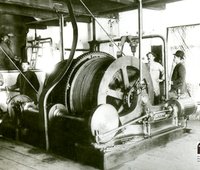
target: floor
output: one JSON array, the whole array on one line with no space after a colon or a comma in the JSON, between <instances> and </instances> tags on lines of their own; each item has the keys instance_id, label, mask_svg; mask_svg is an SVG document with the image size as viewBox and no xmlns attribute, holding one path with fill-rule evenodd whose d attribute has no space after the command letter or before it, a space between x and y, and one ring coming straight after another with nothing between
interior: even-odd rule
<instances>
[{"instance_id":1,"label":"floor","mask_svg":"<svg viewBox=\"0 0 200 170\"><path fill-rule=\"evenodd\" d=\"M200 155L197 154L197 146L200 141L200 121L196 120L188 121L188 128L192 129L191 133L183 137L166 144L165 146L155 148L138 156L135 160L126 163L113 169L118 170L200 170ZM0 137L0 170L63 170L95 170L95 168L79 164L68 159L51 154L42 152L40 150L29 145L23 144L16 142L10 141Z\"/></svg>"},{"instance_id":2,"label":"floor","mask_svg":"<svg viewBox=\"0 0 200 170\"><path fill-rule=\"evenodd\" d=\"M0 141L0 170L87 170L95 170L95 168L90 167L79 164L65 158L57 156L57 155L50 154L28 145L17 142L16 142L1 138Z\"/></svg>"},{"instance_id":3,"label":"floor","mask_svg":"<svg viewBox=\"0 0 200 170\"><path fill-rule=\"evenodd\" d=\"M197 151L197 146L199 142L200 144L200 121L198 120L188 121L188 128L192 129L190 134L187 135L181 138L175 140L169 143L164 146L155 148L145 153L140 155L133 161L128 162L123 165L122 166L117 168L116 170L200 170L200 153L198 156Z\"/></svg>"}]
</instances>

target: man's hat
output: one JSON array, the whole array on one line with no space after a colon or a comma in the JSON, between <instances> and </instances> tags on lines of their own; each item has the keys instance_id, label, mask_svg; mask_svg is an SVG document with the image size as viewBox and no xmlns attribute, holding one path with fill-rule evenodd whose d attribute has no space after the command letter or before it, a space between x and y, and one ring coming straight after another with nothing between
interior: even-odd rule
<instances>
[{"instance_id":1,"label":"man's hat","mask_svg":"<svg viewBox=\"0 0 200 170\"><path fill-rule=\"evenodd\" d=\"M181 58L182 60L184 57L184 52L180 50L176 51L176 53L174 55Z\"/></svg>"}]
</instances>

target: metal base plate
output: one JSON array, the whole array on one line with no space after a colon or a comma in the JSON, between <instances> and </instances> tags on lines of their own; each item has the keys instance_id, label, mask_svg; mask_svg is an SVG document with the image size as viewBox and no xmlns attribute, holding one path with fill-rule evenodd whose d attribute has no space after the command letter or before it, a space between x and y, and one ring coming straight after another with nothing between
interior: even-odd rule
<instances>
[{"instance_id":1,"label":"metal base plate","mask_svg":"<svg viewBox=\"0 0 200 170\"><path fill-rule=\"evenodd\" d=\"M130 141L126 143L114 146L113 148L110 148L108 152L104 152L96 149L92 147L85 146L78 144L76 145L76 149L77 161L86 164L102 169L110 169L123 164L124 163L129 161L133 161L139 155L154 148L165 144L171 141L181 137L187 133L187 129L179 128L175 128L177 129L172 129L166 132L164 132L158 135L155 135L137 142L132 142Z\"/></svg>"}]
</instances>

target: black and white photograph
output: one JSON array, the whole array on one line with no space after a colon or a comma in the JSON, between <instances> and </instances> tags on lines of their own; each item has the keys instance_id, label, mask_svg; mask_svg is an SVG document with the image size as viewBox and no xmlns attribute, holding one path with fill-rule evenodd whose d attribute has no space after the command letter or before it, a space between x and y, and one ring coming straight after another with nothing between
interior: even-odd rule
<instances>
[{"instance_id":1,"label":"black and white photograph","mask_svg":"<svg viewBox=\"0 0 200 170\"><path fill-rule=\"evenodd\" d=\"M0 170L200 170L200 17L200 0L0 0Z\"/></svg>"}]
</instances>

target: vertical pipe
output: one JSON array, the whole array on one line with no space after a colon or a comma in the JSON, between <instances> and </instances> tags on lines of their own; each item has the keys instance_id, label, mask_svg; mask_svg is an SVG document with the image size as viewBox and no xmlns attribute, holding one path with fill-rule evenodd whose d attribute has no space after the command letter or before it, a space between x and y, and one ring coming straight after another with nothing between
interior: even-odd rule
<instances>
[{"instance_id":1,"label":"vertical pipe","mask_svg":"<svg viewBox=\"0 0 200 170\"><path fill-rule=\"evenodd\" d=\"M66 0L67 5L73 29L73 38L72 45L67 64L61 69L58 75L55 80L50 83L46 88L44 88L40 96L39 103L39 110L42 116L41 118L44 123L44 124L39 125L42 126L41 128L45 127L44 128L45 138L46 150L48 151L50 147L49 138L48 120L47 105L47 100L49 96L49 95L55 87L60 81L64 76L68 70L73 60L74 54L76 49L78 38L78 31L76 19L74 14L71 2L71 0Z\"/></svg>"},{"instance_id":2,"label":"vertical pipe","mask_svg":"<svg viewBox=\"0 0 200 170\"><path fill-rule=\"evenodd\" d=\"M92 52L97 51L99 51L99 44L97 40L96 42L96 22L94 18L92 18L92 41L89 42L90 47L90 51Z\"/></svg>"},{"instance_id":3,"label":"vertical pipe","mask_svg":"<svg viewBox=\"0 0 200 170\"><path fill-rule=\"evenodd\" d=\"M63 14L60 14L59 20L60 32L60 59L61 61L64 60L64 47L63 34L64 22L64 18Z\"/></svg>"},{"instance_id":4,"label":"vertical pipe","mask_svg":"<svg viewBox=\"0 0 200 170\"><path fill-rule=\"evenodd\" d=\"M164 49L165 57L165 66L164 64L165 68L165 91L166 89L165 93L165 97L167 101L169 97L169 93L168 93L170 89L169 88L169 81L171 81L171 75L169 78L169 74L167 73L169 73L168 64L168 48L167 50L168 44L168 36L169 30L167 27L167 33L166 38L167 36L165 47L167 48Z\"/></svg>"},{"instance_id":5,"label":"vertical pipe","mask_svg":"<svg viewBox=\"0 0 200 170\"><path fill-rule=\"evenodd\" d=\"M92 18L92 27L93 37L92 41L96 41L96 25L95 20L96 19Z\"/></svg>"},{"instance_id":6,"label":"vertical pipe","mask_svg":"<svg viewBox=\"0 0 200 170\"><path fill-rule=\"evenodd\" d=\"M142 74L142 53L141 55L142 49L142 31L143 33L142 29L143 31L142 25L143 27L142 22L142 0L137 0L139 1L138 14L138 27L139 41L139 63L140 77L140 84L142 84L142 79L143 81Z\"/></svg>"}]
</instances>

